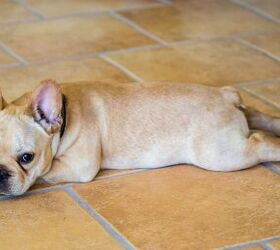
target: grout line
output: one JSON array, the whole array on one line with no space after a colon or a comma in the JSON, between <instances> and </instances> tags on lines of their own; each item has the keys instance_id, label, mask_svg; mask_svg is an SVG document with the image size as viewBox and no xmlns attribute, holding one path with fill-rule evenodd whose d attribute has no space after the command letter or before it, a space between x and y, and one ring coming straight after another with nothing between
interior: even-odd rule
<instances>
[{"instance_id":1,"label":"grout line","mask_svg":"<svg viewBox=\"0 0 280 250\"><path fill-rule=\"evenodd\" d=\"M34 16L38 18L38 20L43 20L45 18L40 12L36 10L23 0L11 0L15 3L19 5L23 8L28 11Z\"/></svg>"},{"instance_id":2,"label":"grout line","mask_svg":"<svg viewBox=\"0 0 280 250\"><path fill-rule=\"evenodd\" d=\"M156 49L163 48L163 46L159 44L155 44L151 45L146 45L134 47L120 49L103 51L99 52L88 53L77 55L72 55L46 59L30 62L27 64L21 65L17 64L10 67L34 66L38 65L42 65L50 63L57 63L65 61L72 60L91 59L97 58L108 55L122 53L138 51L152 50Z\"/></svg>"},{"instance_id":3,"label":"grout line","mask_svg":"<svg viewBox=\"0 0 280 250\"><path fill-rule=\"evenodd\" d=\"M246 92L250 94L263 102L277 109L278 110L280 110L280 106L279 106L273 102L272 102L268 99L264 98L264 97L257 94L250 90L245 87L241 87L239 88Z\"/></svg>"},{"instance_id":4,"label":"grout line","mask_svg":"<svg viewBox=\"0 0 280 250\"><path fill-rule=\"evenodd\" d=\"M257 15L262 17L277 24L280 24L280 20L272 16L264 11L263 11L256 7L246 3L240 0L230 0L231 3L238 5L252 12Z\"/></svg>"},{"instance_id":5,"label":"grout line","mask_svg":"<svg viewBox=\"0 0 280 250\"><path fill-rule=\"evenodd\" d=\"M39 12L35 10L40 16L40 18L38 19L26 19L17 22L15 21L0 22L0 26L3 22L3 24L12 24L29 23L41 21L48 21L65 19L70 18L86 17L91 16L110 15L111 10L112 11L118 11L122 12L129 11L138 10L142 10L161 7L165 6L167 4L157 3L151 3L153 4L148 4L144 6L140 5L136 6L125 7L115 8L117 9L97 10L91 10L76 12L74 12L63 15L51 17L46 17L44 16ZM22 1L25 1L23 0L11 0L26 7L31 8L29 5Z\"/></svg>"},{"instance_id":6,"label":"grout line","mask_svg":"<svg viewBox=\"0 0 280 250\"><path fill-rule=\"evenodd\" d=\"M280 169L277 167L271 162L264 162L266 163L262 163L261 165L272 172L275 173L280 176Z\"/></svg>"},{"instance_id":7,"label":"grout line","mask_svg":"<svg viewBox=\"0 0 280 250\"><path fill-rule=\"evenodd\" d=\"M109 11L110 15L117 20L121 21L123 23L132 28L137 32L153 40L164 46L168 46L168 43L167 43L163 40L155 35L147 31L134 22L122 16L114 11Z\"/></svg>"},{"instance_id":8,"label":"grout line","mask_svg":"<svg viewBox=\"0 0 280 250\"><path fill-rule=\"evenodd\" d=\"M128 172L125 172L112 174L108 176L102 176L94 178L94 181L103 180L109 179L113 177L117 177L130 175L132 174L146 171L148 169L136 169L134 170L128 170Z\"/></svg>"},{"instance_id":9,"label":"grout line","mask_svg":"<svg viewBox=\"0 0 280 250\"><path fill-rule=\"evenodd\" d=\"M167 5L172 5L172 1L170 0L157 0L161 3Z\"/></svg>"},{"instance_id":10,"label":"grout line","mask_svg":"<svg viewBox=\"0 0 280 250\"><path fill-rule=\"evenodd\" d=\"M244 88L248 86L248 87L252 85L258 85L269 84L267 83L271 84L278 83L280 84L280 78L273 78L271 79L257 80L245 82L238 83L234 84L234 86L243 88L244 86Z\"/></svg>"},{"instance_id":11,"label":"grout line","mask_svg":"<svg viewBox=\"0 0 280 250\"><path fill-rule=\"evenodd\" d=\"M266 247L269 247L269 250L278 250L273 247L273 246L271 246L270 242L268 242L266 243ZM279 249L278 249L279 250Z\"/></svg>"},{"instance_id":12,"label":"grout line","mask_svg":"<svg viewBox=\"0 0 280 250\"><path fill-rule=\"evenodd\" d=\"M13 68L20 66L20 64L16 63L12 63L14 64L3 64L1 65L0 63L0 69Z\"/></svg>"},{"instance_id":13,"label":"grout line","mask_svg":"<svg viewBox=\"0 0 280 250\"><path fill-rule=\"evenodd\" d=\"M273 250L273 248L267 244L265 243L259 243L261 247L265 250Z\"/></svg>"},{"instance_id":14,"label":"grout line","mask_svg":"<svg viewBox=\"0 0 280 250\"><path fill-rule=\"evenodd\" d=\"M18 197L22 197L23 197L36 194L43 193L60 190L64 190L64 188L82 185L87 183L72 182L73 183L70 183L56 184L52 186L39 188L34 190L28 191L24 194ZM144 172L150 170L148 169L137 169L122 173L117 173L112 175L106 176L97 177L92 180L93 181L88 182L88 183L92 183L105 180L118 178L119 177L128 176L139 173ZM0 201L3 200L7 200L16 199L17 197L15 196L5 195L7 196L1 195L0 196Z\"/></svg>"},{"instance_id":15,"label":"grout line","mask_svg":"<svg viewBox=\"0 0 280 250\"><path fill-rule=\"evenodd\" d=\"M260 246L264 248L265 250L267 249L263 247L266 247L269 242L273 240L280 240L280 236L274 236L260 240L244 242L245 243L240 243L229 246L226 246L218 249L229 250L241 250L241 248L245 247L249 247Z\"/></svg>"},{"instance_id":16,"label":"grout line","mask_svg":"<svg viewBox=\"0 0 280 250\"><path fill-rule=\"evenodd\" d=\"M153 50L157 49L166 48L166 47L160 44L153 44L149 45L146 45L133 47L121 49L113 50L109 50L102 52L99 53L100 56L106 55L104 56L117 54L124 53L134 52L141 51Z\"/></svg>"},{"instance_id":17,"label":"grout line","mask_svg":"<svg viewBox=\"0 0 280 250\"><path fill-rule=\"evenodd\" d=\"M10 200L14 200L26 197L33 195L44 193L47 193L53 191L64 190L63 187L67 187L75 184L70 183L68 184L60 185L48 187L40 189L36 189L36 190L29 191L23 194L18 196L8 195L0 195L0 201Z\"/></svg>"},{"instance_id":18,"label":"grout line","mask_svg":"<svg viewBox=\"0 0 280 250\"><path fill-rule=\"evenodd\" d=\"M117 229L116 229L102 216L95 210L78 194L70 187L64 189L65 192L75 201L79 204L81 208L82 208L95 220L102 226L107 233L111 236L125 249L130 250L134 250L135 248L126 238L119 233Z\"/></svg>"},{"instance_id":19,"label":"grout line","mask_svg":"<svg viewBox=\"0 0 280 250\"><path fill-rule=\"evenodd\" d=\"M0 21L0 25L18 24L25 23L34 22L39 21L33 17L33 16L29 18L17 19L12 19L4 21Z\"/></svg>"},{"instance_id":20,"label":"grout line","mask_svg":"<svg viewBox=\"0 0 280 250\"><path fill-rule=\"evenodd\" d=\"M159 3L153 3L145 5L141 5L141 4L137 6L136 4L136 6L124 7L117 8L105 10L104 12L108 13L109 12L114 11L118 12L133 11L144 10L154 8L162 7L167 4L163 2L165 1L163 0L164 1L159 0Z\"/></svg>"},{"instance_id":21,"label":"grout line","mask_svg":"<svg viewBox=\"0 0 280 250\"><path fill-rule=\"evenodd\" d=\"M235 40L247 46L264 54L274 60L278 62L280 62L280 58L274 55L268 51L266 51L266 50L259 47L247 41L242 39L243 38L236 38Z\"/></svg>"},{"instance_id":22,"label":"grout line","mask_svg":"<svg viewBox=\"0 0 280 250\"><path fill-rule=\"evenodd\" d=\"M137 82L143 82L143 80L138 76L132 72L122 65L110 58L104 55L101 55L100 58L101 58L109 64L113 66L118 69L129 77L133 80Z\"/></svg>"},{"instance_id":23,"label":"grout line","mask_svg":"<svg viewBox=\"0 0 280 250\"><path fill-rule=\"evenodd\" d=\"M4 43L0 41L0 49L1 49L6 52L9 56L16 60L20 65L26 65L28 64L27 61L26 61L14 52L11 48L7 47Z\"/></svg>"}]
</instances>

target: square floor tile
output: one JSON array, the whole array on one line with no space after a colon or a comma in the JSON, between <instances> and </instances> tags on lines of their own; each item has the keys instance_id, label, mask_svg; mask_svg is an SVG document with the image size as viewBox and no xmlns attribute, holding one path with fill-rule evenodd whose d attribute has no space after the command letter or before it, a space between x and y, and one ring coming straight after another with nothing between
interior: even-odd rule
<instances>
[{"instance_id":1,"label":"square floor tile","mask_svg":"<svg viewBox=\"0 0 280 250\"><path fill-rule=\"evenodd\" d=\"M4 52L0 51L0 66L3 65L14 64L17 62L15 61L10 57L6 54Z\"/></svg>"},{"instance_id":2,"label":"square floor tile","mask_svg":"<svg viewBox=\"0 0 280 250\"><path fill-rule=\"evenodd\" d=\"M115 82L127 82L131 81L129 78L115 68L100 59L81 59L79 60L73 60L44 64L22 67L0 69L0 87L4 96L7 100L11 100L26 92L34 89L39 83L41 81L45 79L54 79L58 82L92 81Z\"/></svg>"},{"instance_id":3,"label":"square floor tile","mask_svg":"<svg viewBox=\"0 0 280 250\"><path fill-rule=\"evenodd\" d=\"M39 61L77 55L81 55L103 51L119 49L152 44L153 42L147 38L137 33L119 21L111 17L104 15L97 16L77 17L20 24L1 27L0 32L0 39L16 53L28 61Z\"/></svg>"},{"instance_id":4,"label":"square floor tile","mask_svg":"<svg viewBox=\"0 0 280 250\"><path fill-rule=\"evenodd\" d=\"M178 166L169 168L148 171L128 176L100 181L75 187L76 191L99 213L114 226L139 249L210 249L238 243L266 238L280 233L280 216L279 212L280 206L280 180L279 176L264 168L258 167L247 170L230 173L222 173L207 171L192 166Z\"/></svg>"},{"instance_id":5,"label":"square floor tile","mask_svg":"<svg viewBox=\"0 0 280 250\"><path fill-rule=\"evenodd\" d=\"M280 79L279 82L258 84L252 84L248 85L245 87L244 88L253 93L265 99L270 102L276 106L280 108Z\"/></svg>"},{"instance_id":6,"label":"square floor tile","mask_svg":"<svg viewBox=\"0 0 280 250\"><path fill-rule=\"evenodd\" d=\"M278 33L268 33L260 35L251 36L245 37L243 39L265 50L271 53L276 56L280 57L280 32L276 32Z\"/></svg>"},{"instance_id":7,"label":"square floor tile","mask_svg":"<svg viewBox=\"0 0 280 250\"><path fill-rule=\"evenodd\" d=\"M103 1L97 0L61 0L53 1L43 0L39 1L35 0L27 0L28 3L35 9L40 11L43 15L50 17L79 13L86 12L92 12L108 10L113 9L125 8L138 7L138 6L143 7L150 5L148 4L159 3L154 0L132 0L134 1L128 0L101 0Z\"/></svg>"},{"instance_id":8,"label":"square floor tile","mask_svg":"<svg viewBox=\"0 0 280 250\"><path fill-rule=\"evenodd\" d=\"M231 35L248 32L255 32L271 30L279 27L279 26L248 11L239 7L238 5L233 4L228 1L218 0L188 0L166 7L153 8L153 9L136 10L120 12L120 14L163 39L169 41L173 41L189 39L208 38Z\"/></svg>"},{"instance_id":9,"label":"square floor tile","mask_svg":"<svg viewBox=\"0 0 280 250\"><path fill-rule=\"evenodd\" d=\"M109 57L122 65L144 80L158 81L160 80L190 82L193 83L201 83L218 86L257 80L276 78L280 75L280 64L259 52L251 48L237 42L229 40L214 40L216 41L206 42L192 43L169 48L165 48L148 51L137 51L128 53L108 55Z\"/></svg>"},{"instance_id":10,"label":"square floor tile","mask_svg":"<svg viewBox=\"0 0 280 250\"><path fill-rule=\"evenodd\" d=\"M92 218L75 202L63 191L54 192L29 196L12 200L0 200L0 232L1 250L16 249L68 249L122 249L118 244L103 228L99 223Z\"/></svg>"},{"instance_id":11,"label":"square floor tile","mask_svg":"<svg viewBox=\"0 0 280 250\"><path fill-rule=\"evenodd\" d=\"M255 7L256 7L261 10L271 15L276 18L280 18L280 4L279 0L241 0L243 1L250 4Z\"/></svg>"},{"instance_id":12,"label":"square floor tile","mask_svg":"<svg viewBox=\"0 0 280 250\"><path fill-rule=\"evenodd\" d=\"M2 22L11 22L25 20L30 20L35 19L32 14L23 8L23 7L16 3L12 1L6 0L1 0L0 3L0 26ZM2 27L0 28L1 30L2 28Z\"/></svg>"}]
</instances>

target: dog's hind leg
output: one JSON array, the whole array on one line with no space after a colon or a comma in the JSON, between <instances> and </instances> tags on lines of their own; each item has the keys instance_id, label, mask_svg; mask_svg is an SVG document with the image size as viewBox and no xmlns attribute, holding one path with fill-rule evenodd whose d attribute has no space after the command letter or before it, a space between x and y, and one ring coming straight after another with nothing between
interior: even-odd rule
<instances>
[{"instance_id":1,"label":"dog's hind leg","mask_svg":"<svg viewBox=\"0 0 280 250\"><path fill-rule=\"evenodd\" d=\"M236 142L227 144L225 140L221 140L221 143L210 143L211 147L203 145L204 152L203 150L195 160L194 164L208 170L228 172L240 170L249 168L263 162L276 161L280 161L280 138L275 136L271 136L266 134L262 132L255 132L247 137L243 135L240 137L234 136L233 138L229 138L229 142Z\"/></svg>"},{"instance_id":2,"label":"dog's hind leg","mask_svg":"<svg viewBox=\"0 0 280 250\"><path fill-rule=\"evenodd\" d=\"M278 136L280 136L280 117L272 116L269 115L256 110L253 108L247 107L243 108L243 106L241 109L244 113L247 119L248 123L250 129L256 129L265 131L270 132Z\"/></svg>"}]
</instances>

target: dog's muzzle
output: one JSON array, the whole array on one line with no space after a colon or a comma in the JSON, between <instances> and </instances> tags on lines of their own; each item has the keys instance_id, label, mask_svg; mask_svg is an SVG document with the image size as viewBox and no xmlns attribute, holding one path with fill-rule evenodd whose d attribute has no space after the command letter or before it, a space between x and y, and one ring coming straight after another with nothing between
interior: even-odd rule
<instances>
[{"instance_id":1,"label":"dog's muzzle","mask_svg":"<svg viewBox=\"0 0 280 250\"><path fill-rule=\"evenodd\" d=\"M10 171L6 169L6 167L2 165L0 165L0 194L3 193L5 193L9 191L9 178L12 176Z\"/></svg>"}]
</instances>

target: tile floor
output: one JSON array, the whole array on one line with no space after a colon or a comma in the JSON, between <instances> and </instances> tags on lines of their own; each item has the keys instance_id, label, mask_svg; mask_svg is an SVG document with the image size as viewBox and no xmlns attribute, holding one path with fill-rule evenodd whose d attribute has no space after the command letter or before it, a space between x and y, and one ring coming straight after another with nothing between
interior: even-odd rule
<instances>
[{"instance_id":1,"label":"tile floor","mask_svg":"<svg viewBox=\"0 0 280 250\"><path fill-rule=\"evenodd\" d=\"M138 83L147 80L159 80L195 82L216 86L233 85L240 90L245 103L274 115L280 115L280 0L121 0L0 0L0 86L6 99L11 100L35 86L44 78L54 78L61 82L78 81L82 80ZM0 197L0 249L186 249L255 249L276 250L280 248L280 163L267 163L248 170L232 173L220 173L210 172L190 166L178 166L153 170L102 171L94 182L86 184L36 185L21 198Z\"/></svg>"}]
</instances>

